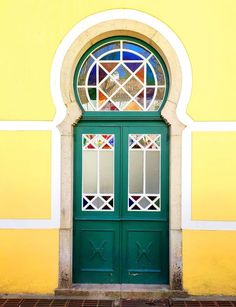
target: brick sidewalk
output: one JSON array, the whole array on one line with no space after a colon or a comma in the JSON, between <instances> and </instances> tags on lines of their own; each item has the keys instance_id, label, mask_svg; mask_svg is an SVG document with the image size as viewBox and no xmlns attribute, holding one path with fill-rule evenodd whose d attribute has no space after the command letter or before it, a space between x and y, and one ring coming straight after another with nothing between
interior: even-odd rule
<instances>
[{"instance_id":1,"label":"brick sidewalk","mask_svg":"<svg viewBox=\"0 0 236 307\"><path fill-rule=\"evenodd\" d=\"M151 306L166 307L236 307L236 301L224 300L217 301L209 300L169 300L167 299L151 301L137 300L123 300L119 301L105 300L97 300L63 299L39 299L19 298L21 299L13 298L0 298L0 307L47 307L51 306L58 307L119 307L147 307Z\"/></svg>"}]
</instances>

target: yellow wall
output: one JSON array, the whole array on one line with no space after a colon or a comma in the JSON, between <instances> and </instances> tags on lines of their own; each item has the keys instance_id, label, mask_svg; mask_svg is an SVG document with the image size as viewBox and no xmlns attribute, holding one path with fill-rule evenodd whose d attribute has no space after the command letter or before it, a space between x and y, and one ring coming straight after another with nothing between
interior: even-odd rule
<instances>
[{"instance_id":1,"label":"yellow wall","mask_svg":"<svg viewBox=\"0 0 236 307\"><path fill-rule=\"evenodd\" d=\"M43 218L50 218L51 214L51 172L50 168L51 158L51 132L47 131L0 131L0 201L0 219L17 219L21 218L25 219L34 218L38 219Z\"/></svg>"},{"instance_id":2,"label":"yellow wall","mask_svg":"<svg viewBox=\"0 0 236 307\"><path fill-rule=\"evenodd\" d=\"M236 158L236 132L193 132L192 139L192 219L197 220L233 221L236 220L236 195L235 190Z\"/></svg>"},{"instance_id":3,"label":"yellow wall","mask_svg":"<svg viewBox=\"0 0 236 307\"><path fill-rule=\"evenodd\" d=\"M146 12L167 24L178 36L185 46L191 62L193 74L193 88L187 112L195 121L227 121L236 119L236 91L234 90L236 82L236 63L235 59L236 49L235 33L236 23L236 0L196 0L151 0L147 1L139 0L99 0L84 1L80 0L20 0L0 0L0 82L1 86L0 97L0 120L52 120L56 112L50 92L50 72L53 58L58 45L69 30L82 19L94 13L117 8L129 8ZM50 218L50 174L51 137L49 132L30 131L26 132L0 131L0 218ZM192 193L193 209L192 213L195 220L230 220L236 217L234 183L236 145L234 133L201 133L193 133L193 188ZM0 230L0 292L52 293L57 286L58 246L58 230ZM235 266L233 262L236 256L235 243L235 232L209 231L184 231L183 249L184 253L184 286L191 294L236 294L235 285L232 281L236 279Z\"/></svg>"},{"instance_id":4,"label":"yellow wall","mask_svg":"<svg viewBox=\"0 0 236 307\"><path fill-rule=\"evenodd\" d=\"M128 1L124 0L117 1L101 0L80 1L76 0L53 0L49 2L45 0L32 1L28 0L11 0L9 1L1 1L0 18L0 34L1 38L0 65L1 102L0 107L0 120L49 120L53 118L55 111L50 93L49 79L52 60L59 43L68 31L83 18L100 11L117 8L131 8L143 11L158 18L175 31L185 46L189 55L193 71L193 88L191 101L188 107L189 114L196 120L236 120L235 91L229 90L234 88L236 81L236 63L235 59L236 45L234 38L236 25L236 6L234 0L225 0L222 6L222 0L196 1L182 0L176 1L172 0L164 1L156 0L142 1L132 0Z\"/></svg>"},{"instance_id":5,"label":"yellow wall","mask_svg":"<svg viewBox=\"0 0 236 307\"><path fill-rule=\"evenodd\" d=\"M58 230L0 230L0 293L53 293L53 292L57 286L58 270Z\"/></svg>"},{"instance_id":6,"label":"yellow wall","mask_svg":"<svg viewBox=\"0 0 236 307\"><path fill-rule=\"evenodd\" d=\"M184 288L190 293L194 295L207 295L211 294L222 295L236 295L236 268L235 264L236 254L236 231L201 231L187 230L183 232L183 266Z\"/></svg>"}]
</instances>

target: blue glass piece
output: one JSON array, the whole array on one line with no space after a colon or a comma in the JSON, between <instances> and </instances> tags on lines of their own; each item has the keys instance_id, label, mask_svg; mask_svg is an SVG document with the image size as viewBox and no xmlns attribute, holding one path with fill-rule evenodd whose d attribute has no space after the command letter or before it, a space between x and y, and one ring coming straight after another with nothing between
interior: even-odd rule
<instances>
[{"instance_id":1,"label":"blue glass piece","mask_svg":"<svg viewBox=\"0 0 236 307\"><path fill-rule=\"evenodd\" d=\"M123 60L135 60L133 61L139 60L143 60L143 59L135 54L134 54L130 52L124 51L123 54Z\"/></svg>"},{"instance_id":2,"label":"blue glass piece","mask_svg":"<svg viewBox=\"0 0 236 307\"><path fill-rule=\"evenodd\" d=\"M129 207L131 207L133 205L134 201L133 200L129 198Z\"/></svg>"},{"instance_id":3,"label":"blue glass piece","mask_svg":"<svg viewBox=\"0 0 236 307\"><path fill-rule=\"evenodd\" d=\"M100 59L101 60L105 60L103 61L108 60L120 60L120 51L115 51L117 52L113 52L109 54L108 54Z\"/></svg>"},{"instance_id":4,"label":"blue glass piece","mask_svg":"<svg viewBox=\"0 0 236 307\"><path fill-rule=\"evenodd\" d=\"M133 72L135 72L138 68L139 67L143 64L141 63L134 63L136 62L132 63L128 62L130 63L125 63L126 66Z\"/></svg>"},{"instance_id":5,"label":"blue glass piece","mask_svg":"<svg viewBox=\"0 0 236 307\"><path fill-rule=\"evenodd\" d=\"M149 61L150 63L153 67L156 74L157 79L158 83L158 85L165 85L165 81L164 74L163 70L159 62L155 56L152 56Z\"/></svg>"},{"instance_id":6,"label":"blue glass piece","mask_svg":"<svg viewBox=\"0 0 236 307\"><path fill-rule=\"evenodd\" d=\"M114 146L114 138L113 136L110 140L109 138L109 143L113 148Z\"/></svg>"},{"instance_id":7,"label":"blue glass piece","mask_svg":"<svg viewBox=\"0 0 236 307\"><path fill-rule=\"evenodd\" d=\"M142 47L136 44L127 42L124 42L123 44L123 48L125 49L129 49L138 53L144 57L147 58L150 54L151 53Z\"/></svg>"},{"instance_id":8,"label":"blue glass piece","mask_svg":"<svg viewBox=\"0 0 236 307\"><path fill-rule=\"evenodd\" d=\"M118 81L123 81L121 80L125 81L130 75L130 74L125 68L123 65L120 65L113 74L117 74Z\"/></svg>"},{"instance_id":9,"label":"blue glass piece","mask_svg":"<svg viewBox=\"0 0 236 307\"><path fill-rule=\"evenodd\" d=\"M149 60L150 63L156 72L158 69L158 65L159 63L156 57L154 56L152 56Z\"/></svg>"},{"instance_id":10,"label":"blue glass piece","mask_svg":"<svg viewBox=\"0 0 236 307\"><path fill-rule=\"evenodd\" d=\"M88 202L84 197L83 200L83 206L85 206Z\"/></svg>"},{"instance_id":11,"label":"blue glass piece","mask_svg":"<svg viewBox=\"0 0 236 307\"><path fill-rule=\"evenodd\" d=\"M155 81L153 73L150 67L148 66L150 65L146 65L146 84L149 85L155 85Z\"/></svg>"},{"instance_id":12,"label":"blue glass piece","mask_svg":"<svg viewBox=\"0 0 236 307\"><path fill-rule=\"evenodd\" d=\"M79 75L78 81L78 85L85 85L85 81L87 73L92 64L93 64L94 60L92 57L89 57L84 63L80 70Z\"/></svg>"},{"instance_id":13,"label":"blue glass piece","mask_svg":"<svg viewBox=\"0 0 236 307\"><path fill-rule=\"evenodd\" d=\"M134 143L134 141L130 136L129 139L129 147L133 145L132 144Z\"/></svg>"},{"instance_id":14,"label":"blue glass piece","mask_svg":"<svg viewBox=\"0 0 236 307\"><path fill-rule=\"evenodd\" d=\"M95 64L91 71L89 77L88 81L88 85L96 85L96 66Z\"/></svg>"},{"instance_id":15,"label":"blue glass piece","mask_svg":"<svg viewBox=\"0 0 236 307\"><path fill-rule=\"evenodd\" d=\"M119 49L120 47L120 42L116 42L114 43L110 43L103 46L97 49L93 54L96 58L98 58L102 55L108 51L115 50L115 49Z\"/></svg>"}]
</instances>

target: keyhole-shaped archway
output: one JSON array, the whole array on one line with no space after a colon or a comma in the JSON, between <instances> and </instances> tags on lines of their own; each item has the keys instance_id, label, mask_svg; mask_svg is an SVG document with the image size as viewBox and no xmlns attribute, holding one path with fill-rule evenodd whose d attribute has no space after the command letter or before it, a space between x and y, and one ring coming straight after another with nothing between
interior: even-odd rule
<instances>
[{"instance_id":1,"label":"keyhole-shaped archway","mask_svg":"<svg viewBox=\"0 0 236 307\"><path fill-rule=\"evenodd\" d=\"M180 104L184 107L188 100L191 88L191 71L189 61L182 44L171 30L161 22L146 14L131 10L115 10L101 13L88 17L73 28L63 41L57 52L54 62L53 73L56 82L53 87L54 99L57 99L59 104L63 102L66 107L66 115L62 123L58 126L61 133L62 154L61 175L61 216L59 266L59 288L72 288L72 232L73 184L73 126L80 120L82 112L75 98L73 86L74 73L78 62L86 50L98 41L113 36L131 36L142 40L159 52L166 65L170 79L170 85L167 100L161 114L163 118L170 126L170 188L169 192L170 204L170 225L169 229L170 237L170 288L175 289L182 289L182 241L181 218L181 152L182 132L184 128L184 123L179 121L177 115Z\"/></svg>"}]
</instances>

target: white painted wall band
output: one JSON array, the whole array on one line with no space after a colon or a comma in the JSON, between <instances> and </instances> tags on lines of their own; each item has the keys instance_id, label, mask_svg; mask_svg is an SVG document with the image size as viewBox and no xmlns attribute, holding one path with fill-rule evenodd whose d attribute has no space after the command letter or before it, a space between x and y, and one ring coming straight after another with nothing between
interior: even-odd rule
<instances>
[{"instance_id":1,"label":"white painted wall band","mask_svg":"<svg viewBox=\"0 0 236 307\"><path fill-rule=\"evenodd\" d=\"M63 101L60 89L60 74L64 57L67 51L77 37L89 28L104 21L119 19L125 19L139 21L153 28L163 35L168 41L175 51L179 59L182 73L182 87L177 108L177 115L180 121L184 123L187 127L183 132L182 141L182 229L212 230L236 230L236 222L218 221L193 221L191 218L191 156L192 154L191 141L193 131L236 131L236 122L195 122L186 114L187 105L190 98L192 86L192 75L190 62L185 49L182 43L173 31L163 23L150 15L138 11L126 9L119 9L117 10L110 10L87 17L76 25L66 36L62 41L57 50L53 61L50 80L52 97L56 107L56 114L53 121L4 121L0 122L0 130L30 130L34 131L39 130L48 130L52 131L52 153L51 176L52 189L51 200L52 204L51 209L51 219L0 219L0 228L9 229L25 229L29 228L33 229L54 228L58 228L60 221L60 134L56 126L63 121L66 115L66 108Z\"/></svg>"}]
</instances>

